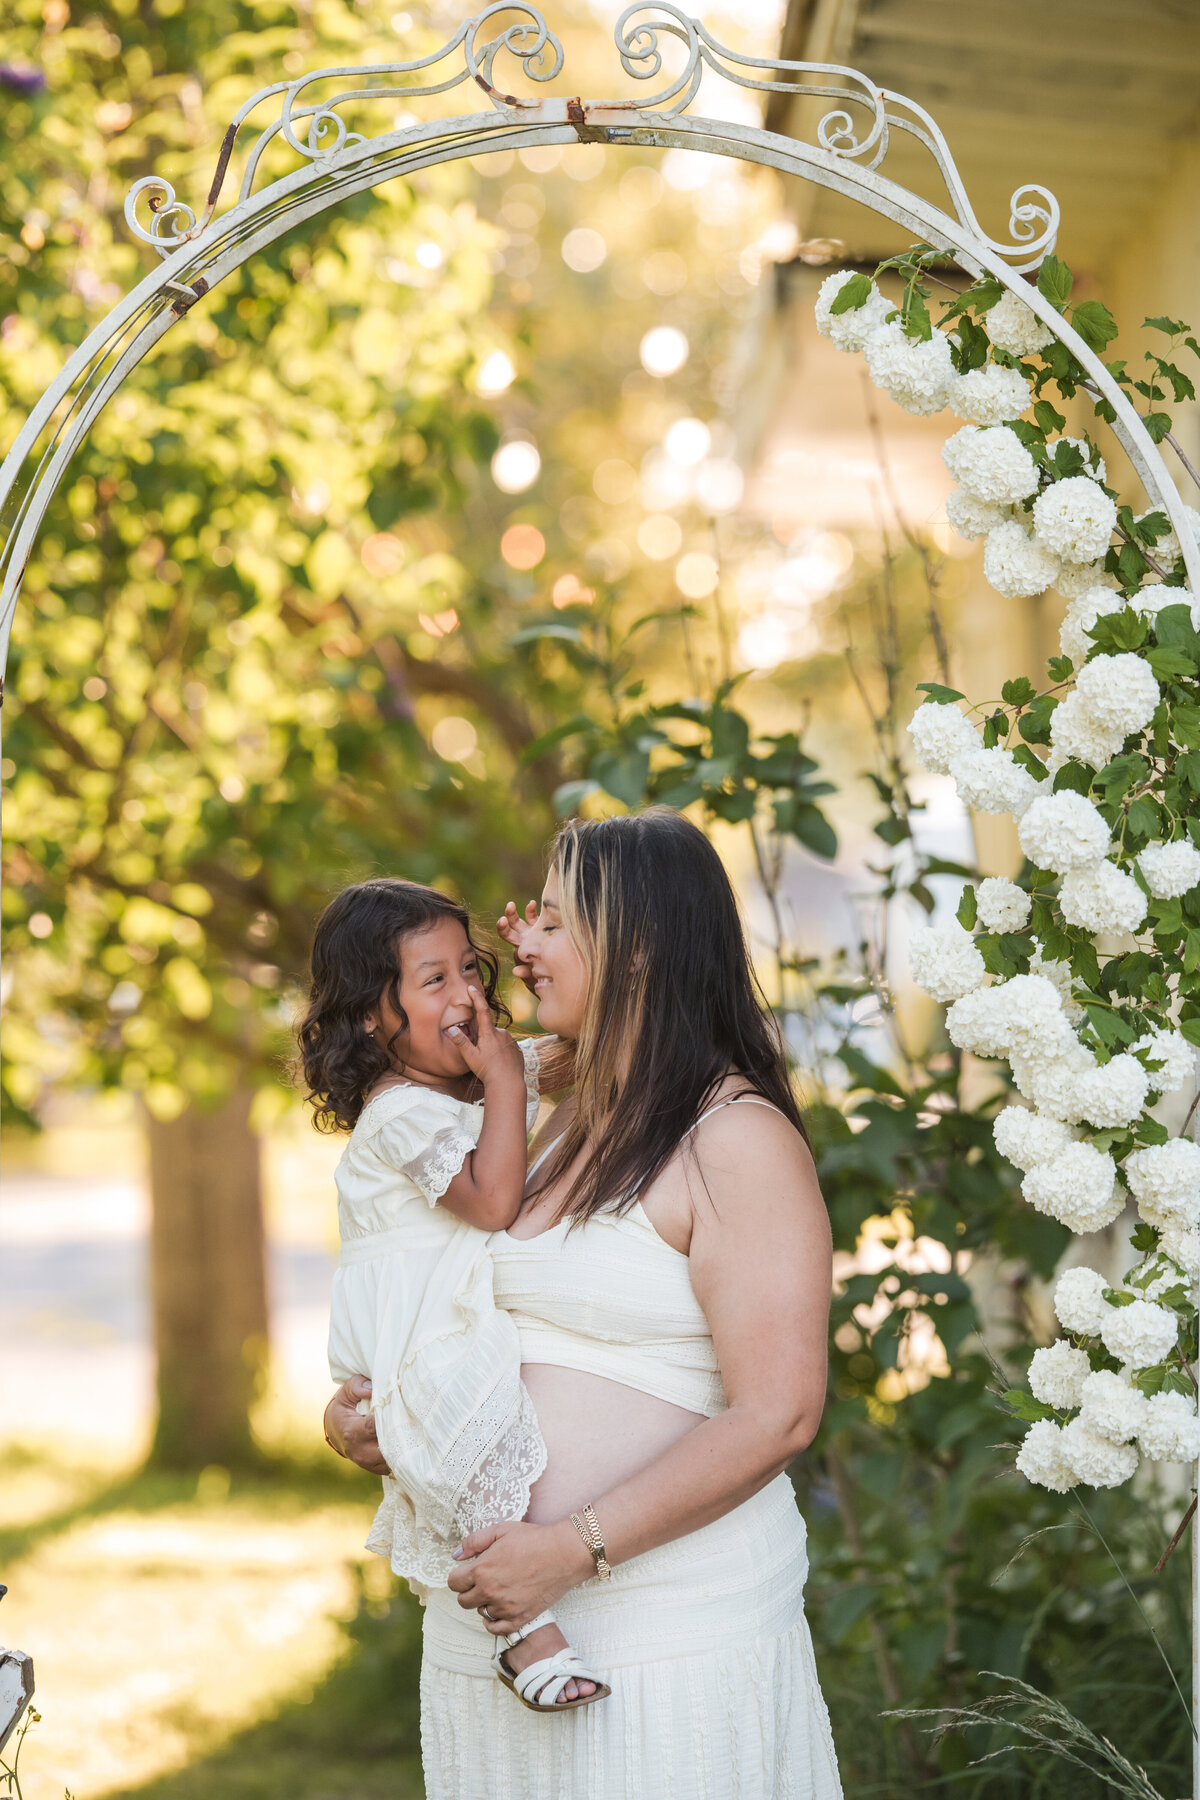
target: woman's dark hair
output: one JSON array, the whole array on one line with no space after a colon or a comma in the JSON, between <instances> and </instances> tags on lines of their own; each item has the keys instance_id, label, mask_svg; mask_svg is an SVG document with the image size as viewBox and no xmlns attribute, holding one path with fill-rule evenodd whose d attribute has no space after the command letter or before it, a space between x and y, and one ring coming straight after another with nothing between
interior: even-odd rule
<instances>
[{"instance_id":1,"label":"woman's dark hair","mask_svg":"<svg viewBox=\"0 0 1200 1800\"><path fill-rule=\"evenodd\" d=\"M377 878L345 888L325 909L316 927L311 956L311 987L308 1008L297 1032L300 1071L319 1131L351 1131L374 1084L397 1066L392 1057L397 1038L409 1027L399 999L403 940L448 918L461 924L478 961L486 1000L496 1022L507 1026L512 1017L497 996L498 968L496 957L473 942L467 909L436 890L397 878ZM402 1022L396 1034L383 1046L365 1030L366 1015L385 997Z\"/></svg>"},{"instance_id":2,"label":"woman's dark hair","mask_svg":"<svg viewBox=\"0 0 1200 1800\"><path fill-rule=\"evenodd\" d=\"M590 972L585 1015L576 1048L577 1111L535 1180L534 1192L544 1192L564 1174L587 1143L590 1155L564 1198L561 1214L583 1219L601 1211L625 1212L662 1171L727 1076L739 1077L739 1092L756 1093L771 1103L808 1140L788 1077L781 1037L752 970L735 894L721 860L703 832L677 813L656 807L636 816L569 822L558 836L552 854L563 924Z\"/></svg>"}]
</instances>

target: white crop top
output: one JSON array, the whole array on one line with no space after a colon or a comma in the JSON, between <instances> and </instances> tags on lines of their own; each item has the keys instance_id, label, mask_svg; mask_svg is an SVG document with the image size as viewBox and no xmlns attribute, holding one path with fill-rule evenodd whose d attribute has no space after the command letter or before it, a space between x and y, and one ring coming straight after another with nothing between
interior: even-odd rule
<instances>
[{"instance_id":1,"label":"white crop top","mask_svg":"<svg viewBox=\"0 0 1200 1800\"><path fill-rule=\"evenodd\" d=\"M706 1417L723 1412L726 1402L710 1329L691 1282L688 1257L665 1243L638 1201L622 1216L601 1213L572 1228L569 1217L532 1238L519 1239L504 1231L491 1237L496 1305L512 1315L519 1333L522 1362L563 1366L606 1377ZM770 1106L758 1096L741 1095L712 1107L696 1124L723 1107L743 1102Z\"/></svg>"}]
</instances>

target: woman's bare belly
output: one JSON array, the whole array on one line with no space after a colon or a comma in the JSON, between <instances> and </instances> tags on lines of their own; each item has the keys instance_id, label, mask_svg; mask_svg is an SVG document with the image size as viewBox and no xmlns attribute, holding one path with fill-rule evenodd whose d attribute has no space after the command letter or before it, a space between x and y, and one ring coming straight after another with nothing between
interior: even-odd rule
<instances>
[{"instance_id":1,"label":"woman's bare belly","mask_svg":"<svg viewBox=\"0 0 1200 1800\"><path fill-rule=\"evenodd\" d=\"M557 1521L646 1467L703 1420L702 1416L609 1379L557 1365L523 1364L522 1376L536 1410L547 1451L547 1469L532 1489L527 1519L541 1524Z\"/></svg>"}]
</instances>

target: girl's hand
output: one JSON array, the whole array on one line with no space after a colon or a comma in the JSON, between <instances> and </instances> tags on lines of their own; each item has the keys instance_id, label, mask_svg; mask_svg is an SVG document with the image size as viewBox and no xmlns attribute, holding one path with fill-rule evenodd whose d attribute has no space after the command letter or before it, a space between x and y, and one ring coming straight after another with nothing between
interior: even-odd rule
<instances>
[{"instance_id":1,"label":"girl's hand","mask_svg":"<svg viewBox=\"0 0 1200 1800\"><path fill-rule=\"evenodd\" d=\"M491 1081L515 1073L524 1087L524 1060L519 1046L508 1032L496 1027L482 991L470 984L468 990L474 1010L473 1022L450 1027L449 1032L469 1069L485 1086Z\"/></svg>"},{"instance_id":2,"label":"girl's hand","mask_svg":"<svg viewBox=\"0 0 1200 1800\"><path fill-rule=\"evenodd\" d=\"M568 1519L549 1526L518 1522L490 1527L467 1536L456 1555L460 1564L449 1576L449 1587L458 1594L460 1606L467 1610L488 1606L491 1618L481 1615L486 1628L495 1635L514 1631L595 1573L593 1560Z\"/></svg>"},{"instance_id":3,"label":"girl's hand","mask_svg":"<svg viewBox=\"0 0 1200 1800\"><path fill-rule=\"evenodd\" d=\"M515 951L513 976L533 991L534 976L531 966L522 959L521 946L526 931L536 923L538 912L537 902L531 900L527 905L523 921L512 901L508 902L504 914L497 922L498 933Z\"/></svg>"}]
</instances>

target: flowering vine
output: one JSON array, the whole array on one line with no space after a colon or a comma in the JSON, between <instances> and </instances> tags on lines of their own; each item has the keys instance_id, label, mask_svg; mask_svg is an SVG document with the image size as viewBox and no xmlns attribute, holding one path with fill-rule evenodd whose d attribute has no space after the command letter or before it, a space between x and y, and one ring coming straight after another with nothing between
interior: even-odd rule
<instances>
[{"instance_id":1,"label":"flowering vine","mask_svg":"<svg viewBox=\"0 0 1200 1800\"><path fill-rule=\"evenodd\" d=\"M1072 437L1051 397L1089 396L1100 419L1114 417L1083 366L1016 295L989 277L952 296L936 323L930 313L932 248L922 245L887 263L904 281L898 304L863 274L841 270L824 280L816 302L817 328L841 350L864 354L871 378L907 411L925 417L949 408L962 422L942 451L957 488L946 506L951 527L966 539L983 539L985 579L1011 599L1056 588L1068 604L1045 690L1024 676L1004 684L1000 704L962 709L963 694L932 682L908 729L922 765L952 779L970 809L1014 815L1025 860L1017 881L990 878L965 888L955 922L916 930L910 951L914 979L947 1010L947 1034L959 1050L1009 1063L1019 1099L995 1118L996 1148L1022 1172L1025 1201L1080 1235L1110 1226L1134 1200L1133 1263L1118 1286L1087 1265L1060 1274L1053 1302L1064 1336L1032 1356L1028 1390L1012 1390L1008 1403L1030 1426L1016 1461L1029 1480L1058 1491L1123 1484L1145 1459L1190 1463L1200 1454L1195 1377L1200 1239L1200 1149L1188 1135L1171 1136L1152 1108L1167 1094L1195 1088L1200 996L1200 603L1186 587L1181 545L1162 511L1133 512L1108 485L1105 463L1091 437ZM1171 431L1162 401L1194 398L1193 382L1173 358L1200 348L1183 323L1161 317L1145 323L1168 340L1166 354L1150 350L1144 379L1111 362L1117 380L1148 403L1143 422L1157 443ZM1117 334L1111 315L1098 300L1071 304L1071 271L1051 256L1038 271L1038 288L1097 353Z\"/></svg>"}]
</instances>

